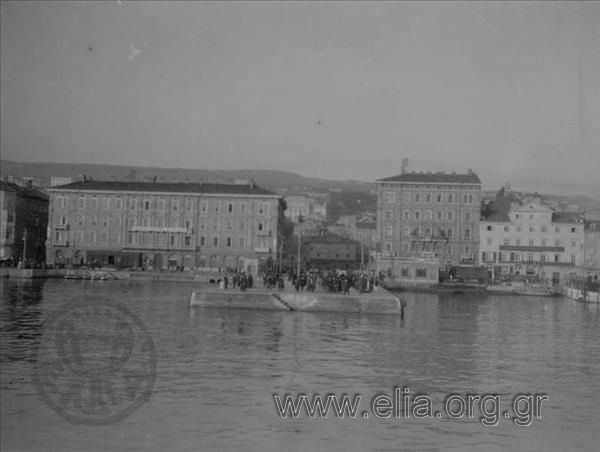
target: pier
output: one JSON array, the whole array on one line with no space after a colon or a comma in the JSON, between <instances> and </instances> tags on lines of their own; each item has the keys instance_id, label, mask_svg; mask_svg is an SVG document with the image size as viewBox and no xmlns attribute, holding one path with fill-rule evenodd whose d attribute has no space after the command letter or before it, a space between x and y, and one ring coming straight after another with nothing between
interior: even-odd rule
<instances>
[{"instance_id":1,"label":"pier","mask_svg":"<svg viewBox=\"0 0 600 452\"><path fill-rule=\"evenodd\" d=\"M243 290L234 289L208 289L195 290L191 295L190 306L208 308L241 309L255 309L285 311L325 312L345 312L401 315L401 303L398 298L386 290L381 288L369 293L362 293L352 290L350 295L344 295L340 293L299 291L289 290L268 290L260 288Z\"/></svg>"}]
</instances>

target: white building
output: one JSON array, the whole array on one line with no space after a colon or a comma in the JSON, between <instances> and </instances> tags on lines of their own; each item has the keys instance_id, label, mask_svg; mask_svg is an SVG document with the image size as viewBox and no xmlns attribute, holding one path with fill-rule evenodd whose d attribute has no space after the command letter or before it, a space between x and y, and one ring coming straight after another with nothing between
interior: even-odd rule
<instances>
[{"instance_id":1,"label":"white building","mask_svg":"<svg viewBox=\"0 0 600 452\"><path fill-rule=\"evenodd\" d=\"M584 230L583 220L571 213L559 213L535 200L521 205L507 203L500 199L484 212L480 227L480 262L492 271L495 279L521 275L538 276L543 279L558 282L577 272L576 267L583 264Z\"/></svg>"}]
</instances>

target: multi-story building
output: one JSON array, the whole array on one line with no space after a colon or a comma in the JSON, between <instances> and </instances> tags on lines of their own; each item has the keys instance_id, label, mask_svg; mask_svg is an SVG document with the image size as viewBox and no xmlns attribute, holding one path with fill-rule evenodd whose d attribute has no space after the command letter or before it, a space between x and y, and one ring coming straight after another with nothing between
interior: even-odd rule
<instances>
[{"instance_id":1,"label":"multi-story building","mask_svg":"<svg viewBox=\"0 0 600 452\"><path fill-rule=\"evenodd\" d=\"M466 174L428 173L405 172L399 175L382 179L376 181L377 197L377 234L381 247L382 257L408 257L422 255L432 255L438 258L442 266L476 263L478 254L481 188L481 181L475 173L470 170Z\"/></svg>"},{"instance_id":2,"label":"multi-story building","mask_svg":"<svg viewBox=\"0 0 600 452\"><path fill-rule=\"evenodd\" d=\"M538 198L524 203L514 202L506 202L506 199L498 199L483 210L480 228L480 262L493 271L494 278L500 278L521 275L534 275L557 282L574 273L577 266L583 265L584 236L584 225L582 219L571 213L559 213L546 206Z\"/></svg>"},{"instance_id":3,"label":"multi-story building","mask_svg":"<svg viewBox=\"0 0 600 452\"><path fill-rule=\"evenodd\" d=\"M29 185L23 186L13 182L0 181L0 260L5 261L11 261L15 264L23 260L27 263L43 263L45 258L45 246L47 230L49 197L45 194Z\"/></svg>"},{"instance_id":4,"label":"multi-story building","mask_svg":"<svg viewBox=\"0 0 600 452\"><path fill-rule=\"evenodd\" d=\"M593 275L597 277L600 273L600 220L585 220L584 241L584 264L581 272L583 276Z\"/></svg>"},{"instance_id":5,"label":"multi-story building","mask_svg":"<svg viewBox=\"0 0 600 452\"><path fill-rule=\"evenodd\" d=\"M252 184L153 183L144 182L89 181L90 179L50 189L50 236L47 243L48 262L52 264L82 263L154 269L175 268L246 268L245 261L255 260L259 263L276 257L279 221L282 217L283 202L279 196Z\"/></svg>"}]
</instances>

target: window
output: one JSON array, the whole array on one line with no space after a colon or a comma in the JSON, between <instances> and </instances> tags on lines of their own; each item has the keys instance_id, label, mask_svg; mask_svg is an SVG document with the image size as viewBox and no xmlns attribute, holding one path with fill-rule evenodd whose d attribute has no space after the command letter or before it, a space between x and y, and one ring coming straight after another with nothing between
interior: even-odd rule
<instances>
[{"instance_id":1,"label":"window","mask_svg":"<svg viewBox=\"0 0 600 452\"><path fill-rule=\"evenodd\" d=\"M411 201L411 196L410 192L405 192L403 198L405 203L410 203Z\"/></svg>"},{"instance_id":2,"label":"window","mask_svg":"<svg viewBox=\"0 0 600 452\"><path fill-rule=\"evenodd\" d=\"M503 244L506 246L508 246L510 242L511 241L507 238L506 237L503 241Z\"/></svg>"},{"instance_id":3,"label":"window","mask_svg":"<svg viewBox=\"0 0 600 452\"><path fill-rule=\"evenodd\" d=\"M555 240L555 246L557 247L561 246L561 244L560 240Z\"/></svg>"},{"instance_id":4,"label":"window","mask_svg":"<svg viewBox=\"0 0 600 452\"><path fill-rule=\"evenodd\" d=\"M226 247L230 248L231 246L232 248L232 239L231 237L227 237L226 240Z\"/></svg>"},{"instance_id":5,"label":"window","mask_svg":"<svg viewBox=\"0 0 600 452\"><path fill-rule=\"evenodd\" d=\"M504 226L504 232L509 232L509 226Z\"/></svg>"},{"instance_id":6,"label":"window","mask_svg":"<svg viewBox=\"0 0 600 452\"><path fill-rule=\"evenodd\" d=\"M416 192L415 195L415 201L416 203L420 203L421 199L421 195L420 192Z\"/></svg>"},{"instance_id":7,"label":"window","mask_svg":"<svg viewBox=\"0 0 600 452\"><path fill-rule=\"evenodd\" d=\"M200 239L200 246L206 246L206 238L205 236L201 236Z\"/></svg>"},{"instance_id":8,"label":"window","mask_svg":"<svg viewBox=\"0 0 600 452\"><path fill-rule=\"evenodd\" d=\"M487 245L491 245L490 246L492 245L492 240L491 238L487 238Z\"/></svg>"},{"instance_id":9,"label":"window","mask_svg":"<svg viewBox=\"0 0 600 452\"><path fill-rule=\"evenodd\" d=\"M520 239L516 239L516 246L520 246L521 245L521 241Z\"/></svg>"},{"instance_id":10,"label":"window","mask_svg":"<svg viewBox=\"0 0 600 452\"><path fill-rule=\"evenodd\" d=\"M547 233L547 227L545 226L541 226L541 232L545 233L546 231Z\"/></svg>"},{"instance_id":11,"label":"window","mask_svg":"<svg viewBox=\"0 0 600 452\"><path fill-rule=\"evenodd\" d=\"M191 237L189 236L185 236L184 242L186 247L191 245Z\"/></svg>"},{"instance_id":12,"label":"window","mask_svg":"<svg viewBox=\"0 0 600 452\"><path fill-rule=\"evenodd\" d=\"M482 261L486 261L487 260L487 256L485 251L483 251L481 255L481 259Z\"/></svg>"},{"instance_id":13,"label":"window","mask_svg":"<svg viewBox=\"0 0 600 452\"><path fill-rule=\"evenodd\" d=\"M192 206L193 206L192 200L186 200L185 203L185 208L188 212L192 210Z\"/></svg>"},{"instance_id":14,"label":"window","mask_svg":"<svg viewBox=\"0 0 600 452\"><path fill-rule=\"evenodd\" d=\"M560 232L560 227L555 227L555 232L558 233Z\"/></svg>"},{"instance_id":15,"label":"window","mask_svg":"<svg viewBox=\"0 0 600 452\"><path fill-rule=\"evenodd\" d=\"M415 272L415 276L418 278L426 278L427 276L427 268L417 267Z\"/></svg>"},{"instance_id":16,"label":"window","mask_svg":"<svg viewBox=\"0 0 600 452\"><path fill-rule=\"evenodd\" d=\"M404 210L403 213L404 219L406 220L410 219L410 210Z\"/></svg>"},{"instance_id":17,"label":"window","mask_svg":"<svg viewBox=\"0 0 600 452\"><path fill-rule=\"evenodd\" d=\"M575 233L576 232L576 228L574 227L571 228L571 233Z\"/></svg>"},{"instance_id":18,"label":"window","mask_svg":"<svg viewBox=\"0 0 600 452\"><path fill-rule=\"evenodd\" d=\"M468 197L468 203L472 204L474 199L473 194L469 194Z\"/></svg>"},{"instance_id":19,"label":"window","mask_svg":"<svg viewBox=\"0 0 600 452\"><path fill-rule=\"evenodd\" d=\"M576 263L576 257L575 255L571 255L571 263L574 264Z\"/></svg>"},{"instance_id":20,"label":"window","mask_svg":"<svg viewBox=\"0 0 600 452\"><path fill-rule=\"evenodd\" d=\"M493 229L492 225L488 225L486 229L488 230L486 231L492 231Z\"/></svg>"},{"instance_id":21,"label":"window","mask_svg":"<svg viewBox=\"0 0 600 452\"><path fill-rule=\"evenodd\" d=\"M213 245L214 247L218 247L218 238L219 237L215 236L213 238Z\"/></svg>"},{"instance_id":22,"label":"window","mask_svg":"<svg viewBox=\"0 0 600 452\"><path fill-rule=\"evenodd\" d=\"M529 246L534 246L534 240L529 240Z\"/></svg>"},{"instance_id":23,"label":"window","mask_svg":"<svg viewBox=\"0 0 600 452\"><path fill-rule=\"evenodd\" d=\"M384 192L384 202L387 203L395 203L395 192Z\"/></svg>"},{"instance_id":24,"label":"window","mask_svg":"<svg viewBox=\"0 0 600 452\"><path fill-rule=\"evenodd\" d=\"M443 213L442 211L438 211L437 210L436 215L437 220L442 220L443 218Z\"/></svg>"},{"instance_id":25,"label":"window","mask_svg":"<svg viewBox=\"0 0 600 452\"><path fill-rule=\"evenodd\" d=\"M118 198L116 201L116 209L118 210L122 209L122 199Z\"/></svg>"},{"instance_id":26,"label":"window","mask_svg":"<svg viewBox=\"0 0 600 452\"><path fill-rule=\"evenodd\" d=\"M555 255L554 257L554 261L557 262L559 262L559 255Z\"/></svg>"},{"instance_id":27,"label":"window","mask_svg":"<svg viewBox=\"0 0 600 452\"><path fill-rule=\"evenodd\" d=\"M175 237L176 236L172 235L170 237L170 245L175 245Z\"/></svg>"},{"instance_id":28,"label":"window","mask_svg":"<svg viewBox=\"0 0 600 452\"><path fill-rule=\"evenodd\" d=\"M471 249L470 245L465 245L464 248L464 255L465 255L469 256L471 253Z\"/></svg>"},{"instance_id":29,"label":"window","mask_svg":"<svg viewBox=\"0 0 600 452\"><path fill-rule=\"evenodd\" d=\"M418 209L416 212L415 210L415 219L418 220L421 218L421 213Z\"/></svg>"},{"instance_id":30,"label":"window","mask_svg":"<svg viewBox=\"0 0 600 452\"><path fill-rule=\"evenodd\" d=\"M240 248L244 248L245 246L245 237L239 237L239 246Z\"/></svg>"},{"instance_id":31,"label":"window","mask_svg":"<svg viewBox=\"0 0 600 452\"><path fill-rule=\"evenodd\" d=\"M546 241L547 240L543 239L541 241L541 246L545 247L546 245Z\"/></svg>"},{"instance_id":32,"label":"window","mask_svg":"<svg viewBox=\"0 0 600 452\"><path fill-rule=\"evenodd\" d=\"M391 209L387 209L386 212L386 219L388 220L392 220L393 218L393 211Z\"/></svg>"},{"instance_id":33,"label":"window","mask_svg":"<svg viewBox=\"0 0 600 452\"><path fill-rule=\"evenodd\" d=\"M131 210L135 210L136 208L136 199L130 199L129 205Z\"/></svg>"},{"instance_id":34,"label":"window","mask_svg":"<svg viewBox=\"0 0 600 452\"><path fill-rule=\"evenodd\" d=\"M437 203L442 203L442 194L437 194L436 199Z\"/></svg>"},{"instance_id":35,"label":"window","mask_svg":"<svg viewBox=\"0 0 600 452\"><path fill-rule=\"evenodd\" d=\"M144 210L146 210L146 211L150 210L150 201L146 200L144 203Z\"/></svg>"},{"instance_id":36,"label":"window","mask_svg":"<svg viewBox=\"0 0 600 452\"><path fill-rule=\"evenodd\" d=\"M448 194L448 199L447 197L448 203L453 203L454 201L453 195L452 194Z\"/></svg>"},{"instance_id":37,"label":"window","mask_svg":"<svg viewBox=\"0 0 600 452\"><path fill-rule=\"evenodd\" d=\"M263 231L264 229L264 223L261 221L259 221L257 226L257 230L259 231Z\"/></svg>"},{"instance_id":38,"label":"window","mask_svg":"<svg viewBox=\"0 0 600 452\"><path fill-rule=\"evenodd\" d=\"M430 210L426 210L425 215L425 219L427 220L431 220L432 218L432 211Z\"/></svg>"},{"instance_id":39,"label":"window","mask_svg":"<svg viewBox=\"0 0 600 452\"><path fill-rule=\"evenodd\" d=\"M179 209L179 202L177 200L173 200L172 203L172 210L174 211L178 211Z\"/></svg>"},{"instance_id":40,"label":"window","mask_svg":"<svg viewBox=\"0 0 600 452\"><path fill-rule=\"evenodd\" d=\"M231 202L230 201L227 205L227 212L229 213L233 213L233 203Z\"/></svg>"},{"instance_id":41,"label":"window","mask_svg":"<svg viewBox=\"0 0 600 452\"><path fill-rule=\"evenodd\" d=\"M530 226L529 228L529 232L535 232L535 228Z\"/></svg>"},{"instance_id":42,"label":"window","mask_svg":"<svg viewBox=\"0 0 600 452\"><path fill-rule=\"evenodd\" d=\"M410 235L410 228L407 226L406 225L403 229L403 235L407 237Z\"/></svg>"},{"instance_id":43,"label":"window","mask_svg":"<svg viewBox=\"0 0 600 452\"><path fill-rule=\"evenodd\" d=\"M159 211L164 211L164 201L163 199L159 199L157 202L157 207Z\"/></svg>"},{"instance_id":44,"label":"window","mask_svg":"<svg viewBox=\"0 0 600 452\"><path fill-rule=\"evenodd\" d=\"M98 201L95 197L91 199L91 209L97 209L98 205Z\"/></svg>"},{"instance_id":45,"label":"window","mask_svg":"<svg viewBox=\"0 0 600 452\"><path fill-rule=\"evenodd\" d=\"M218 214L220 213L221 209L221 205L220 201L215 201L214 204L214 212Z\"/></svg>"},{"instance_id":46,"label":"window","mask_svg":"<svg viewBox=\"0 0 600 452\"><path fill-rule=\"evenodd\" d=\"M206 214L208 211L208 202L206 201L201 201L200 210L202 214Z\"/></svg>"},{"instance_id":47,"label":"window","mask_svg":"<svg viewBox=\"0 0 600 452\"><path fill-rule=\"evenodd\" d=\"M388 237L392 237L393 235L393 226L391 225L387 225L386 228L386 236Z\"/></svg>"},{"instance_id":48,"label":"window","mask_svg":"<svg viewBox=\"0 0 600 452\"><path fill-rule=\"evenodd\" d=\"M448 212L447 213L447 219L449 220L453 220L453 213L454 212L450 211Z\"/></svg>"},{"instance_id":49,"label":"window","mask_svg":"<svg viewBox=\"0 0 600 452\"><path fill-rule=\"evenodd\" d=\"M522 230L521 226L517 226L516 229L517 232L521 232Z\"/></svg>"},{"instance_id":50,"label":"window","mask_svg":"<svg viewBox=\"0 0 600 452\"><path fill-rule=\"evenodd\" d=\"M453 233L453 229L452 228L448 228L447 232L447 236L448 238L452 238Z\"/></svg>"},{"instance_id":51,"label":"window","mask_svg":"<svg viewBox=\"0 0 600 452\"><path fill-rule=\"evenodd\" d=\"M78 201L78 207L83 209L84 207L85 209L85 199L84 197L80 197ZM62 207L64 206L59 206Z\"/></svg>"},{"instance_id":52,"label":"window","mask_svg":"<svg viewBox=\"0 0 600 452\"><path fill-rule=\"evenodd\" d=\"M409 268L405 267L402 267L401 270L401 276L405 278L408 278L409 276Z\"/></svg>"},{"instance_id":53,"label":"window","mask_svg":"<svg viewBox=\"0 0 600 452\"><path fill-rule=\"evenodd\" d=\"M246 202L242 202L241 204L240 202L240 210L242 214L245 214L247 211L247 204Z\"/></svg>"},{"instance_id":54,"label":"window","mask_svg":"<svg viewBox=\"0 0 600 452\"><path fill-rule=\"evenodd\" d=\"M431 193L427 193L426 196L426 201L427 203L431 203L432 199L432 197Z\"/></svg>"},{"instance_id":55,"label":"window","mask_svg":"<svg viewBox=\"0 0 600 452\"><path fill-rule=\"evenodd\" d=\"M464 233L464 238L467 239L471 237L471 229L469 228L465 228Z\"/></svg>"},{"instance_id":56,"label":"window","mask_svg":"<svg viewBox=\"0 0 600 452\"><path fill-rule=\"evenodd\" d=\"M465 216L465 221L470 221L470 212L465 212L464 218Z\"/></svg>"},{"instance_id":57,"label":"window","mask_svg":"<svg viewBox=\"0 0 600 452\"><path fill-rule=\"evenodd\" d=\"M577 241L573 240L571 242L571 247L576 247L576 242Z\"/></svg>"}]
</instances>

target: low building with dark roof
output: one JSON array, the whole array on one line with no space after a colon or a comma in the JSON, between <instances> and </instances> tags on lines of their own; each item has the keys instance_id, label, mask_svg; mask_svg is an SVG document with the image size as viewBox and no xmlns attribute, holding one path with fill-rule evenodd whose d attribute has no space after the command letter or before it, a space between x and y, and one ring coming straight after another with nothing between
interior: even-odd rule
<instances>
[{"instance_id":1,"label":"low building with dark roof","mask_svg":"<svg viewBox=\"0 0 600 452\"><path fill-rule=\"evenodd\" d=\"M479 230L481 195L481 179L472 171L463 174L436 172L404 172L398 175L376 180L377 198L377 239L381 246L381 257L409 258L425 254L438 258L441 268L463 264L476 264L479 253Z\"/></svg>"},{"instance_id":2,"label":"low building with dark roof","mask_svg":"<svg viewBox=\"0 0 600 452\"><path fill-rule=\"evenodd\" d=\"M29 185L22 185L12 182L0 181L0 260L4 262L11 262L15 264L22 260L27 264L39 264L45 261L45 247L47 230L49 198L47 194Z\"/></svg>"},{"instance_id":3,"label":"low building with dark roof","mask_svg":"<svg viewBox=\"0 0 600 452\"><path fill-rule=\"evenodd\" d=\"M85 179L81 181L49 188L50 198L50 235L47 247L48 262L52 264L82 264L121 267L136 267L149 270L176 269L198 269L241 268L256 273L261 262L273 261L276 256L279 223L283 214L283 203L280 196L257 186L253 183L237 184L171 183L117 181L94 181Z\"/></svg>"}]
</instances>

